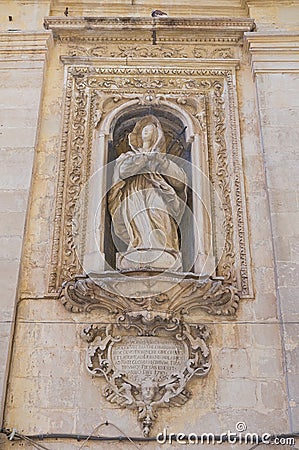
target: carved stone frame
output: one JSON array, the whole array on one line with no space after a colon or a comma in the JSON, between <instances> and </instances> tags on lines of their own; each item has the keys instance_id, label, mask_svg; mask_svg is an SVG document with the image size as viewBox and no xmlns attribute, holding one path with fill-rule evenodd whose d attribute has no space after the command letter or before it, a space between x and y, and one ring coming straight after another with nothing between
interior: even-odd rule
<instances>
[{"instance_id":1,"label":"carved stone frame","mask_svg":"<svg viewBox=\"0 0 299 450\"><path fill-rule=\"evenodd\" d=\"M82 272L75 248L73 234L73 220L75 207L83 185L89 178L91 171L91 160L94 149L95 129L113 109L133 100L140 103L154 97L158 101L165 100L185 110L199 131L202 140L206 142L208 163L207 168L211 182L220 195L224 214L223 224L215 224L218 232L223 232L225 237L224 250L217 269L217 276L222 276L226 282L236 287L242 297L252 297L252 287L249 248L247 237L247 225L238 119L238 114L235 81L237 60L217 61L213 64L209 61L209 68L198 61L186 64L164 63L164 67L149 67L147 61L141 60L139 66L119 67L117 60L105 61L105 66L95 62L87 63L85 58L75 57L62 57L66 72L66 81L64 111L64 124L62 137L53 244L49 285L49 292L57 292L63 282ZM107 134L101 138L107 143L110 135ZM84 245L84 230L81 230L83 238L82 245ZM213 200L211 206L213 215Z\"/></svg>"}]
</instances>

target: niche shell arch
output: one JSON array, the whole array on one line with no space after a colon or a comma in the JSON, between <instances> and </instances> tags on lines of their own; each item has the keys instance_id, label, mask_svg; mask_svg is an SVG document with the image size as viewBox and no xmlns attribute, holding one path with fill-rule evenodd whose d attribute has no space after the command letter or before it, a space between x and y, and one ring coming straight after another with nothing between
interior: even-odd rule
<instances>
[{"instance_id":1,"label":"niche shell arch","mask_svg":"<svg viewBox=\"0 0 299 450\"><path fill-rule=\"evenodd\" d=\"M115 245L121 249L121 244L111 232L111 218L107 210L106 196L111 182L114 161L121 152L129 150L127 137L138 120L147 115L155 115L161 123L166 139L166 147L169 153L181 157L185 163L189 186L188 193L188 209L189 213L184 215L180 229L181 246L183 257L183 270L192 271L196 273L213 273L208 269L213 266L211 251L211 233L209 219L211 213L210 206L210 193L207 187L208 172L206 139L202 131L192 116L179 105L170 102L166 100L161 100L157 103L140 104L140 100L134 99L114 108L102 121L94 133L94 139L91 170L93 180L89 187L88 198L88 214L84 263L84 273L97 273L115 269Z\"/></svg>"}]
</instances>

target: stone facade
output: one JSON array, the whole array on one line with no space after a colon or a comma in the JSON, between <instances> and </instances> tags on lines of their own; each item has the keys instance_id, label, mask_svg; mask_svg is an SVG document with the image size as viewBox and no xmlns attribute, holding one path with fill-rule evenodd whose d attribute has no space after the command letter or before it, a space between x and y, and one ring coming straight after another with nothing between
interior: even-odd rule
<instances>
[{"instance_id":1,"label":"stone facade","mask_svg":"<svg viewBox=\"0 0 299 450\"><path fill-rule=\"evenodd\" d=\"M64 15L66 4L60 0L18 1L0 2L2 21L0 36L0 140L2 144L0 255L2 290L0 329L0 382L2 427L24 435L51 434L96 435L142 437L135 412L106 401L102 396L103 380L90 376L85 367L86 344L81 338L82 330L93 324L104 324L112 320L107 311L92 309L75 313L61 303L61 284L82 271L70 237L76 197L104 155L95 151L95 139L109 141L108 119L110 113L130 102L137 107L145 106L175 108L181 116L189 114L196 125L194 131L206 153L198 163L218 185L224 212L224 228L217 226L223 214L215 209L216 248L220 248L221 232L233 250L226 246L219 272L238 291L239 309L235 307L226 314L211 315L201 309L195 309L185 315L190 324L206 324L210 331L209 345L212 365L209 374L201 379L191 379L188 385L191 397L183 406L160 409L151 433L153 438L167 426L168 433L223 433L236 430L237 422L246 422L247 432L278 434L299 432L298 313L296 306L298 277L298 165L297 134L299 66L298 51L298 25L299 5L297 1L243 1L199 2L163 1L153 5L169 14L167 19L151 19L152 4L147 0L68 2L68 16ZM56 441L45 439L42 444L47 448L65 450L82 447L83 443L70 438ZM125 441L89 441L84 448L131 448L133 443ZM1 433L1 448L34 448L30 442L9 440ZM164 448L154 440L135 443L145 448ZM220 118L223 131L217 128L216 116ZM164 444L165 448L178 448L178 444ZM196 138L189 141L196 150ZM222 444L221 448L232 448L231 444Z\"/></svg>"}]
</instances>

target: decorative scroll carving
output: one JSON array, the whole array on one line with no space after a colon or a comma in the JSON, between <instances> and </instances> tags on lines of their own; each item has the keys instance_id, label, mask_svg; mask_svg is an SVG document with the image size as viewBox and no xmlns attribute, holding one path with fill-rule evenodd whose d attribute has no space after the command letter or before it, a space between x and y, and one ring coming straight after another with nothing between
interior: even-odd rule
<instances>
[{"instance_id":1,"label":"decorative scroll carving","mask_svg":"<svg viewBox=\"0 0 299 450\"><path fill-rule=\"evenodd\" d=\"M148 436L152 425L157 416L156 410L162 407L181 406L190 398L191 394L186 388L187 383L193 376L200 377L206 376L210 369L210 353L206 343L209 336L207 328L203 325L189 325L177 319L167 320L157 320L152 324L144 325L138 317L125 322L126 315L119 317L117 326L109 325L102 327L92 325L83 331L82 338L89 343L87 354L87 369L92 376L105 377L107 383L103 393L107 400L120 406L138 411L138 419L141 423L144 435Z\"/></svg>"},{"instance_id":2,"label":"decorative scroll carving","mask_svg":"<svg viewBox=\"0 0 299 450\"><path fill-rule=\"evenodd\" d=\"M84 47L76 46L71 46L68 51L70 56L75 56L108 57L127 58L144 58L148 57L153 58L187 58L188 56L184 49L180 47L174 48L163 46L141 45L129 46L121 45L113 50L107 46Z\"/></svg>"},{"instance_id":3,"label":"decorative scroll carving","mask_svg":"<svg viewBox=\"0 0 299 450\"><path fill-rule=\"evenodd\" d=\"M223 47L224 48L219 47L219 48L203 46L195 46L192 51L195 58L212 58L229 59L234 57L234 53L232 48L230 47L227 48Z\"/></svg>"},{"instance_id":4,"label":"decorative scroll carving","mask_svg":"<svg viewBox=\"0 0 299 450\"><path fill-rule=\"evenodd\" d=\"M208 135L210 149L217 149L215 161L211 156L213 168L212 180L215 187L219 189L225 214L224 228L226 237L226 243L217 274L224 277L227 283L236 285L235 263L237 250L241 268L242 295L249 295L248 276L248 251L244 237L244 197L240 183L241 182L239 162L229 169L225 133L225 127L227 120L224 102L230 101L229 108L229 121L233 136L233 151L235 160L240 152L236 131L237 126L234 113L232 73L229 69L154 68L78 66L69 66L68 73L64 114L65 126L63 132L55 220L54 241L52 255L52 270L49 286L50 292L56 292L63 280L68 280L82 271L75 252L73 238L74 225L72 221L72 215L80 190L88 177L92 143L91 135L93 126L98 126L106 115L118 104L123 104L136 99L140 105L155 104L166 101L178 104L192 114L200 129ZM233 209L237 212L238 243L234 240L235 227L233 217L232 199L230 193L232 189L236 192L236 204ZM228 92L228 97L223 99L224 85Z\"/></svg>"},{"instance_id":5,"label":"decorative scroll carving","mask_svg":"<svg viewBox=\"0 0 299 450\"><path fill-rule=\"evenodd\" d=\"M238 245L238 255L239 259L238 264L240 268L241 292L245 292L251 295L250 276L250 270L248 266L248 244L246 241L246 229L247 219L246 208L243 207L242 187L241 178L241 170L240 155L238 149L237 127L235 97L233 87L233 81L231 75L228 75L227 80L228 86L230 87L229 92L229 103L231 123L232 149L233 153L234 179L234 189L236 201L235 211L237 215Z\"/></svg>"},{"instance_id":6,"label":"decorative scroll carving","mask_svg":"<svg viewBox=\"0 0 299 450\"><path fill-rule=\"evenodd\" d=\"M145 46L137 46L131 47L119 46L119 53L115 53L110 56L123 57L138 57L145 58L143 57L157 58L155 57L164 58L187 58L188 56L181 47L174 48L163 46L149 46L143 45Z\"/></svg>"},{"instance_id":7,"label":"decorative scroll carving","mask_svg":"<svg viewBox=\"0 0 299 450\"><path fill-rule=\"evenodd\" d=\"M144 435L148 436L152 425L157 416L156 409L164 407L181 406L191 397L186 385L193 376L202 377L207 375L211 367L209 350L207 344L209 332L204 325L191 325L186 322L185 316L195 309L215 315L234 315L238 306L239 298L235 287L224 284L222 280L183 274L164 272L157 276L152 273L139 271L133 276L128 276L115 272L95 274L93 278L86 276L79 276L63 284L60 294L60 299L67 310L76 313L97 310L108 313L115 323L104 326L92 325L82 331L81 337L88 343L86 363L88 372L93 376L105 377L107 383L103 393L107 400L123 408L136 409L142 426ZM130 296L130 289L134 292L142 293L139 297Z\"/></svg>"},{"instance_id":8,"label":"decorative scroll carving","mask_svg":"<svg viewBox=\"0 0 299 450\"><path fill-rule=\"evenodd\" d=\"M233 58L234 56L233 51L231 47L225 48L225 47L223 48L218 48L214 49L210 52L210 56L213 58L221 58L226 59Z\"/></svg>"},{"instance_id":9,"label":"decorative scroll carving","mask_svg":"<svg viewBox=\"0 0 299 450\"><path fill-rule=\"evenodd\" d=\"M56 207L54 223L54 234L51 259L52 270L49 279L49 291L51 292L56 291L61 281L60 273L56 270L60 264L59 257L61 247L61 229L63 225L62 213L64 208L64 190L66 175L68 167L66 163L66 156L68 152L68 139L70 132L70 121L72 98L73 77L69 74L68 75L66 85L64 115L62 136L61 143L61 149L59 170L58 179L56 201ZM73 204L75 203L71 200Z\"/></svg>"},{"instance_id":10,"label":"decorative scroll carving","mask_svg":"<svg viewBox=\"0 0 299 450\"><path fill-rule=\"evenodd\" d=\"M227 282L234 284L236 283L235 266L235 256L233 240L232 213L232 208L230 194L231 190L231 186L228 171L228 159L227 150L224 132L225 126L224 104L222 95L223 91L223 84L219 82L214 84L214 97L215 101L214 105L215 129L215 134L214 138L217 146L216 163L216 170L217 182L221 193L225 219L223 226L225 233L225 241L223 253L218 266L218 273L222 275Z\"/></svg>"},{"instance_id":11,"label":"decorative scroll carving","mask_svg":"<svg viewBox=\"0 0 299 450\"><path fill-rule=\"evenodd\" d=\"M77 45L73 46L72 45L68 47L68 55L73 56L79 56L100 57L107 56L109 49L108 51L108 46L103 45L99 46L87 47ZM111 58L111 53L110 56Z\"/></svg>"},{"instance_id":12,"label":"decorative scroll carving","mask_svg":"<svg viewBox=\"0 0 299 450\"><path fill-rule=\"evenodd\" d=\"M148 277L152 277L150 272L145 272L138 276L130 277L111 272L95 275L91 278L87 276L78 276L69 281L64 283L60 295L61 300L66 309L72 312L89 312L96 309L105 310L112 314L117 314L124 310L137 312L145 322L151 321L155 314L164 318L174 314L186 314L195 309L204 311L211 315L218 315L233 316L238 308L239 300L237 288L224 282L220 279L214 279L207 277L190 277L174 273L164 274L154 277L150 288ZM141 293L139 297L128 295L133 281L135 291Z\"/></svg>"},{"instance_id":13,"label":"decorative scroll carving","mask_svg":"<svg viewBox=\"0 0 299 450\"><path fill-rule=\"evenodd\" d=\"M120 45L116 46L106 45L82 46L78 45L72 45L68 47L68 55L77 57L79 56L99 58L107 57L114 58L192 58L231 59L235 57L234 50L230 47L216 47L205 44L201 46L188 45L184 46L176 46L158 45L154 46L150 44L138 45Z\"/></svg>"},{"instance_id":14,"label":"decorative scroll carving","mask_svg":"<svg viewBox=\"0 0 299 450\"><path fill-rule=\"evenodd\" d=\"M206 101L207 103L206 94L207 93L203 93L198 95L194 95L191 97L187 95L183 95L180 97L176 98L176 102L181 105L193 115L197 120L203 133L205 133L207 130ZM206 82L206 87L212 88L212 83Z\"/></svg>"}]
</instances>

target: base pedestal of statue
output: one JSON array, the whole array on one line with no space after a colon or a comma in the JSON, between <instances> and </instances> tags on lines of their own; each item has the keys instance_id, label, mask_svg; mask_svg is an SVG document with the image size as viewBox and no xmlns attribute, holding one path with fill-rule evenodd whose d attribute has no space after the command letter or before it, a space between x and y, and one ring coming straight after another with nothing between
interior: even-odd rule
<instances>
[{"instance_id":1,"label":"base pedestal of statue","mask_svg":"<svg viewBox=\"0 0 299 450\"><path fill-rule=\"evenodd\" d=\"M161 270L182 271L182 257L181 253L172 249L156 249L138 248L122 253L116 253L116 268L119 270L127 270L134 269L136 270L149 269L147 268Z\"/></svg>"}]
</instances>

